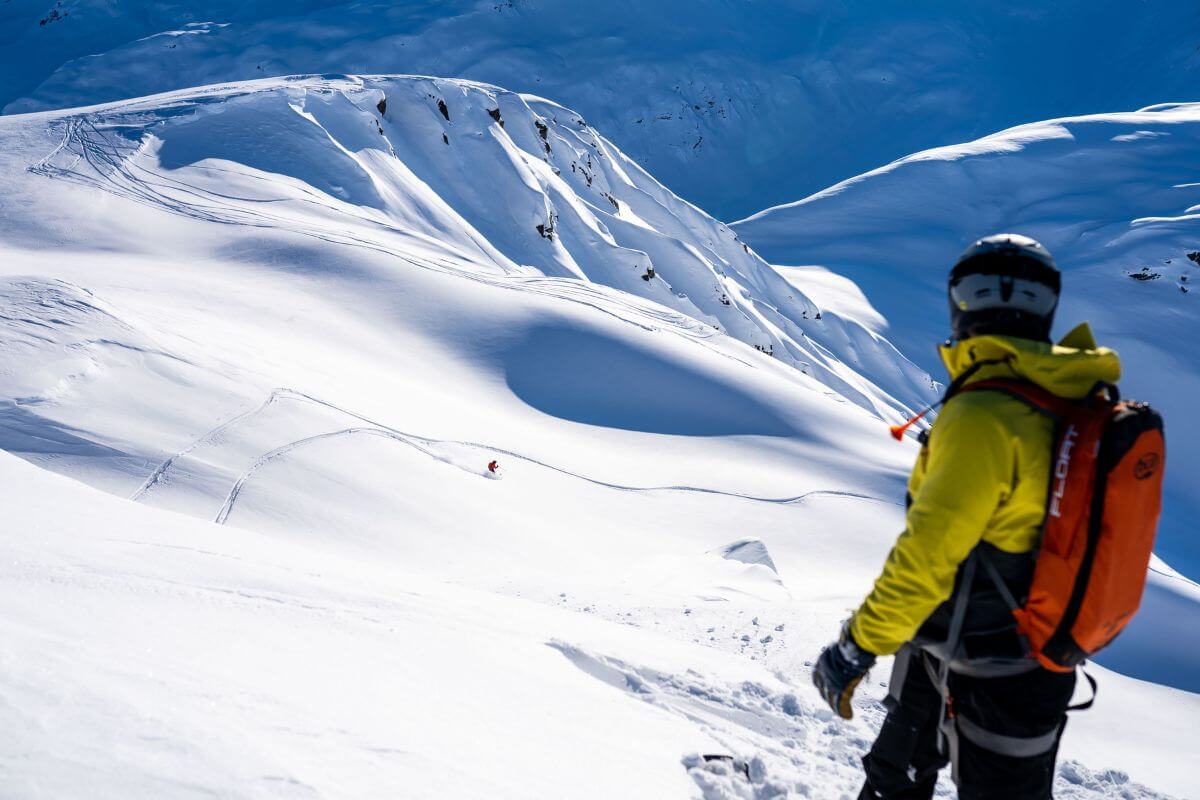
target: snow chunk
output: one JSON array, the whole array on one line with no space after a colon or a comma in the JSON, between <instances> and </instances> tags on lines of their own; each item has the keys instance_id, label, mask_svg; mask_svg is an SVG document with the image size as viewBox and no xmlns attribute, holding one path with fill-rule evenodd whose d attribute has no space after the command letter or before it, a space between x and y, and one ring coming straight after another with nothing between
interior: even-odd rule
<instances>
[{"instance_id":1,"label":"snow chunk","mask_svg":"<svg viewBox=\"0 0 1200 800\"><path fill-rule=\"evenodd\" d=\"M761 539L753 538L747 538L738 540L711 551L728 560L737 561L748 564L765 566L777 575L778 571L765 544Z\"/></svg>"}]
</instances>

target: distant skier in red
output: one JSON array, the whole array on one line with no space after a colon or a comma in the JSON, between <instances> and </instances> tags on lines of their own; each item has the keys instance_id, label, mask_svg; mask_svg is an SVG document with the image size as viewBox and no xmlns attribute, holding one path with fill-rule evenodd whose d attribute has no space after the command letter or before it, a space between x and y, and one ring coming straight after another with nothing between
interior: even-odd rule
<instances>
[{"instance_id":1,"label":"distant skier in red","mask_svg":"<svg viewBox=\"0 0 1200 800\"><path fill-rule=\"evenodd\" d=\"M491 474L496 474L499 467L497 460L493 460L488 463L487 468Z\"/></svg>"}]
</instances>

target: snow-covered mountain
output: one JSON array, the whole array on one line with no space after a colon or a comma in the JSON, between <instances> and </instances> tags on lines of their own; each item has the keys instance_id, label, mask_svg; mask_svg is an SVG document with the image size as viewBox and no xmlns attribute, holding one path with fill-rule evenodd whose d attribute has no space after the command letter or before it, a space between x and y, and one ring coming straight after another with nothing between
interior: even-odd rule
<instances>
[{"instance_id":1,"label":"snow-covered mountain","mask_svg":"<svg viewBox=\"0 0 1200 800\"><path fill-rule=\"evenodd\" d=\"M0 117L0 449L0 475L10 491L9 532L0 545L0 588L6 607L0 677L15 723L0 734L0 793L21 796L217 795L275 796L835 798L857 791L858 759L882 716L886 663L856 703L858 719L845 724L818 707L805 664L866 590L901 522L903 482L916 448L889 439L884 422L931 394L928 378L871 329L884 325L851 283L825 272L780 277L722 225L676 197L572 112L547 101L465 81L395 77L300 77L204 88L109 105ZM1194 692L1146 683L1153 661L1104 670L1097 710L1072 721L1059 780L1060 798L1187 796L1195 787L1187 740L1200 712ZM1161 627L1194 612L1195 601L1164 566L1154 580L1146 619ZM1117 725L1140 742L1132 749L1110 735ZM702 754L735 755L740 768Z\"/></svg>"},{"instance_id":2,"label":"snow-covered mountain","mask_svg":"<svg viewBox=\"0 0 1200 800\"><path fill-rule=\"evenodd\" d=\"M609 287L608 302L632 307L620 314L652 328L668 322L700 341L725 333L813 377L845 399L892 420L932 397L932 381L851 314L824 310L768 266L724 226L673 195L589 127L578 115L545 100L463 82L408 79L332 78L262 82L190 92L78 114L65 114L49 124L61 141L32 168L37 175L95 185L124 197L202 219L271 228L297 228L314 237L387 253L421 254L422 265L480 282L596 304L595 286ZM625 297L633 294L677 312L673 315ZM211 163L227 161L242 165L237 175Z\"/></svg>"},{"instance_id":3,"label":"snow-covered mountain","mask_svg":"<svg viewBox=\"0 0 1200 800\"><path fill-rule=\"evenodd\" d=\"M171 293L183 277L208 282L211 262L229 263L236 275L281 275L283 288L220 290L221 304L276 309L286 328L307 312L288 292L314 281L340 293L368 337L365 353L386 353L387 365L372 365L360 379L406 386L403 411L347 402L325 376L322 391L294 380L294 368L274 369L270 348L227 369L189 346L177 311L131 317L95 288L96 269L80 279L13 278L4 295L11 309L4 394L14 400L5 449L139 500L228 520L235 497L229 493L272 448L331 430L357 434L369 416L409 444L459 464L458 446L485 464L487 447L537 457L511 436L508 408L530 441L597 428L673 437L757 437L778 449L807 451L805 472L868 487L891 485L903 454L865 471L853 458L875 449L885 422L905 412L886 384L910 406L931 394L930 380L855 318L821 308L756 257L722 225L673 196L567 110L541 100L469 83L419 78L302 78L215 87L91 109L3 118L5 173L15 177L1 207L12 224L6 244L28 258L50 239L58 252L164 250ZM795 482L767 477L777 466L769 458L739 470L738 490L761 495ZM231 429L266 424L268 439L230 447ZM76 450L77 436L45 437L45 430L63 425L103 448ZM559 469L605 462L597 444ZM281 415L292 439L276 441L270 421ZM472 390L453 384L456 370L471 376ZM612 328L639 334L633 342L613 338ZM457 445L416 434L426 426ZM219 417L244 412L200 437ZM285 351L290 364L313 353ZM628 484L606 468L597 477Z\"/></svg>"},{"instance_id":4,"label":"snow-covered mountain","mask_svg":"<svg viewBox=\"0 0 1200 800\"><path fill-rule=\"evenodd\" d=\"M1057 330L1064 331L1083 319L1092 323L1100 340L1119 349L1125 358L1123 386L1128 394L1149 399L1163 411L1170 428L1171 467L1159 553L1188 575L1200 576L1200 545L1193 534L1200 509L1192 487L1200 464L1200 428L1190 423L1193 397L1200 393L1200 360L1191 344L1200 338L1200 183L1200 105L1175 104L1129 113L1058 119L1015 128L970 143L920 153L843 182L799 202L765 211L733 226L774 264L821 266L848 277L862 287L883 321L873 327L933 374L939 375L935 344L945 338L945 276L958 253L983 231L1016 230L1038 238L1052 251L1066 276ZM783 268L784 275L805 275L807 268Z\"/></svg>"},{"instance_id":5,"label":"snow-covered mountain","mask_svg":"<svg viewBox=\"0 0 1200 800\"><path fill-rule=\"evenodd\" d=\"M1032 0L897 3L871 0L819 4L802 0L611 0L600 5L576 0L446 0L398 3L155 0L10 0L0 5L0 107L12 112L78 106L213 83L301 73L409 73L473 79L553 98L577 110L674 191L726 220L789 201L907 153L969 139L1009 125L1070 114L1111 111L1191 98L1200 68L1200 18L1190 3L1173 0L1073 0L1051 4Z\"/></svg>"}]
</instances>

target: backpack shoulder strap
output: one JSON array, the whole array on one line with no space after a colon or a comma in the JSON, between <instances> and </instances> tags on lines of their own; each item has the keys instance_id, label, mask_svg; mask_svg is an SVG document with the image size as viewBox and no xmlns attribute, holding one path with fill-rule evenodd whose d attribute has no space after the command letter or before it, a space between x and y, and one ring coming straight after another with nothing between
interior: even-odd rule
<instances>
[{"instance_id":1,"label":"backpack shoulder strap","mask_svg":"<svg viewBox=\"0 0 1200 800\"><path fill-rule=\"evenodd\" d=\"M1079 402L1058 396L1030 381L1006 378L992 378L968 384L959 389L959 393L971 391L996 391L1017 399L1039 412L1056 420L1066 417L1079 408Z\"/></svg>"}]
</instances>

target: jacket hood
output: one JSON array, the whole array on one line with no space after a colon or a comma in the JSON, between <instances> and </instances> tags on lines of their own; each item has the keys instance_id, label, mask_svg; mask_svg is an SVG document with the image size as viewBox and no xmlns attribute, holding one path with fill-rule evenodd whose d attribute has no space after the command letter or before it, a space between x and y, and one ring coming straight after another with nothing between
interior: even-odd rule
<instances>
[{"instance_id":1,"label":"jacket hood","mask_svg":"<svg viewBox=\"0 0 1200 800\"><path fill-rule=\"evenodd\" d=\"M1003 336L980 336L940 346L940 355L953 381L976 363L995 361L981 367L968 379L967 383L998 377L1015 377L1030 381L1059 396L1074 399L1084 398L1099 382L1116 383L1121 373L1120 361L1116 352L1107 348L1098 347L1089 325L1085 322L1071 331L1057 344Z\"/></svg>"}]
</instances>

